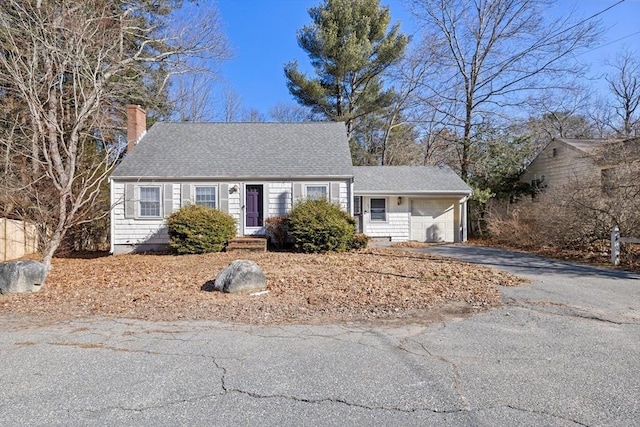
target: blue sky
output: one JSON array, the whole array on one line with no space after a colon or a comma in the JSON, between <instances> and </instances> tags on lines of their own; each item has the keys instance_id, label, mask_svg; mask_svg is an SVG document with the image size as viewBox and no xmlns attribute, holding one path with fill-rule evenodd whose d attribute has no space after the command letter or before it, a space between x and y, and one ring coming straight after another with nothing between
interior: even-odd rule
<instances>
[{"instance_id":1,"label":"blue sky","mask_svg":"<svg viewBox=\"0 0 640 427\"><path fill-rule=\"evenodd\" d=\"M221 78L239 94L245 108L255 108L267 116L269 108L278 103L289 103L294 102L287 89L283 72L284 64L296 58L302 67L309 63L306 55L297 44L296 31L311 22L307 10L320 4L321 0L217 0L226 35L233 50L234 57L220 68ZM596 78L605 72L604 61L623 47L631 47L640 51L640 0L627 0L599 16L606 30L600 47L584 54L581 58L591 64L591 74ZM579 17L588 17L614 4L619 0L559 0L558 7L561 11L575 9ZM411 15L402 0L381 0L382 4L390 7L393 23L400 22L402 32L410 34L416 30Z\"/></svg>"}]
</instances>

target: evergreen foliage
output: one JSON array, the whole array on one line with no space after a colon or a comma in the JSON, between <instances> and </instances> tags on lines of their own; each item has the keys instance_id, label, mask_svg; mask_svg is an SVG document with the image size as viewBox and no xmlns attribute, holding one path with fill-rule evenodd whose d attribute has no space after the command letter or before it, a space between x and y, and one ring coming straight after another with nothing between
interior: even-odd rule
<instances>
[{"instance_id":1,"label":"evergreen foliage","mask_svg":"<svg viewBox=\"0 0 640 427\"><path fill-rule=\"evenodd\" d=\"M170 240L169 247L178 254L196 254L222 251L229 240L236 235L236 224L234 218L219 210L197 205L187 205L171 215L167 221Z\"/></svg>"},{"instance_id":2,"label":"evergreen foliage","mask_svg":"<svg viewBox=\"0 0 640 427\"><path fill-rule=\"evenodd\" d=\"M288 88L299 104L311 107L313 112L333 121L345 121L350 138L357 119L390 106L393 100L393 89L385 89L380 76L387 68L400 60L409 39L399 32L399 24L395 25L387 32L390 21L389 7L381 7L378 0L325 0L323 4L309 9L309 14L313 21L311 25L303 27L298 33L298 43L308 55L315 70L316 77L310 78L300 71L296 62L290 62L285 67Z\"/></svg>"},{"instance_id":3,"label":"evergreen foliage","mask_svg":"<svg viewBox=\"0 0 640 427\"><path fill-rule=\"evenodd\" d=\"M319 200L307 200L295 205L288 215L288 220L289 227L288 234L292 239L295 248L303 252L312 253L335 251L339 252L351 249L354 242L355 228L355 220L337 205L331 203L324 198Z\"/></svg>"}]
</instances>

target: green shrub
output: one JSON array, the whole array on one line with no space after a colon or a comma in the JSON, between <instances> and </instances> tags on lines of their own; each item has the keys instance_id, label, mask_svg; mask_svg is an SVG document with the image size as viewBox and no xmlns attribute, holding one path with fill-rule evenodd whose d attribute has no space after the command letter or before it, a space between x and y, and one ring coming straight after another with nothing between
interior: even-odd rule
<instances>
[{"instance_id":1,"label":"green shrub","mask_svg":"<svg viewBox=\"0 0 640 427\"><path fill-rule=\"evenodd\" d=\"M221 252L228 241L236 235L236 224L234 218L219 210L197 205L187 205L171 215L167 221L170 241L169 245L171 249L179 254L193 254L213 252Z\"/></svg>"},{"instance_id":2,"label":"green shrub","mask_svg":"<svg viewBox=\"0 0 640 427\"><path fill-rule=\"evenodd\" d=\"M350 245L350 249L355 250L361 249L365 249L367 246L370 239L371 238L362 233L356 233L351 240Z\"/></svg>"},{"instance_id":3,"label":"green shrub","mask_svg":"<svg viewBox=\"0 0 640 427\"><path fill-rule=\"evenodd\" d=\"M355 220L338 206L331 203L324 199L319 200L307 200L295 205L288 215L289 234L296 249L305 252L318 252L343 251L351 249L351 243L355 233Z\"/></svg>"}]
</instances>

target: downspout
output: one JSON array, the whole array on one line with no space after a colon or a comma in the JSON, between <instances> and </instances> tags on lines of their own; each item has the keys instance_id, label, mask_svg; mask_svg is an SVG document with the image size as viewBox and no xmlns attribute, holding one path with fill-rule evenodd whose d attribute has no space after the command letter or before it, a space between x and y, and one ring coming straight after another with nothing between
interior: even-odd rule
<instances>
[{"instance_id":1,"label":"downspout","mask_svg":"<svg viewBox=\"0 0 640 427\"><path fill-rule=\"evenodd\" d=\"M355 198L354 191L354 179L355 178L351 177L349 183L349 198L348 196L349 203L349 207L348 205L349 212L352 217L354 216L354 196Z\"/></svg>"}]
</instances>

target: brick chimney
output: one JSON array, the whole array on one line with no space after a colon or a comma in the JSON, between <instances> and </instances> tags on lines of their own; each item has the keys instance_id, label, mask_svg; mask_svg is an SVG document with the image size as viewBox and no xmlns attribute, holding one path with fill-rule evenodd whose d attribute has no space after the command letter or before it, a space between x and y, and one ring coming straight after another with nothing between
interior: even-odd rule
<instances>
[{"instance_id":1,"label":"brick chimney","mask_svg":"<svg viewBox=\"0 0 640 427\"><path fill-rule=\"evenodd\" d=\"M126 151L130 152L146 132L146 112L140 105L127 105L126 109L127 113L127 147Z\"/></svg>"}]
</instances>

